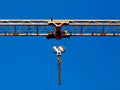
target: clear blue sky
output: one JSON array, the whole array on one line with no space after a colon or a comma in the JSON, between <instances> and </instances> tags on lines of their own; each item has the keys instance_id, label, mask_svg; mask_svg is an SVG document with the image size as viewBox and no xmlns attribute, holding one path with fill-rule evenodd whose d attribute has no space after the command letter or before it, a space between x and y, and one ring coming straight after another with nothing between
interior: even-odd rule
<instances>
[{"instance_id":1,"label":"clear blue sky","mask_svg":"<svg viewBox=\"0 0 120 90\"><path fill-rule=\"evenodd\" d=\"M56 55L52 51L52 45L59 42L55 40L51 40L55 43L52 44L50 40L47 40L43 37L0 37L0 90L120 90L120 53L119 55L120 49L120 37L74 37L67 41L66 46L66 51L63 55L62 66L62 82L61 86L57 86L57 64ZM51 15L56 19L120 19L120 6L119 8L120 0L0 0L0 19L49 19ZM64 45L61 40L60 42L63 46Z\"/></svg>"}]
</instances>

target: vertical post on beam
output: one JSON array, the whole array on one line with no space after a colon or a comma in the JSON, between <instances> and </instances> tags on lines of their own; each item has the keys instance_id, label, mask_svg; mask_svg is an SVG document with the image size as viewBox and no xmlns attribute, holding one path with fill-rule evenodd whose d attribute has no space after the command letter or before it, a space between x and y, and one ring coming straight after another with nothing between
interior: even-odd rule
<instances>
[{"instance_id":1,"label":"vertical post on beam","mask_svg":"<svg viewBox=\"0 0 120 90\"><path fill-rule=\"evenodd\" d=\"M16 26L14 26L14 35L16 36L17 35Z\"/></svg>"},{"instance_id":2,"label":"vertical post on beam","mask_svg":"<svg viewBox=\"0 0 120 90\"><path fill-rule=\"evenodd\" d=\"M38 30L38 26L36 26L36 32L38 37L38 32L39 34Z\"/></svg>"}]
</instances>

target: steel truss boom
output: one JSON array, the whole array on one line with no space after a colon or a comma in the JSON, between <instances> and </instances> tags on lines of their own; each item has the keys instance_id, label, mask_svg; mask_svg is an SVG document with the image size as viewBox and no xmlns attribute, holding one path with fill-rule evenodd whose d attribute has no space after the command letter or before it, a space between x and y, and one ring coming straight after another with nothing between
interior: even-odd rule
<instances>
[{"instance_id":1,"label":"steel truss boom","mask_svg":"<svg viewBox=\"0 0 120 90\"><path fill-rule=\"evenodd\" d=\"M120 36L120 20L39 20L35 19L25 20L12 19L10 20L0 20L0 36L47 36L50 31L55 31L57 27L60 27L61 31L64 30L68 31L70 33L66 33L66 36Z\"/></svg>"}]
</instances>

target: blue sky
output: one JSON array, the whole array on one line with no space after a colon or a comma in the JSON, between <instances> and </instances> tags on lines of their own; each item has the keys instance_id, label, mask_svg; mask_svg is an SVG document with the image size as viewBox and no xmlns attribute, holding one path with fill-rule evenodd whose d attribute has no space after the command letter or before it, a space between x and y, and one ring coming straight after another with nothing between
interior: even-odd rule
<instances>
[{"instance_id":1,"label":"blue sky","mask_svg":"<svg viewBox=\"0 0 120 90\"><path fill-rule=\"evenodd\" d=\"M63 41L47 40L43 37L0 37L0 90L68 90L115 90L120 90L120 60L119 52L120 50L120 37L73 37L69 40L66 41L66 51L63 55L62 66L62 83L59 87L57 84L57 64L56 55L52 51L52 46L58 44L64 45ZM2 0L0 3L0 19L49 19L51 15L56 19L120 19L119 5L120 1L118 0L79 0L40 0Z\"/></svg>"}]
</instances>

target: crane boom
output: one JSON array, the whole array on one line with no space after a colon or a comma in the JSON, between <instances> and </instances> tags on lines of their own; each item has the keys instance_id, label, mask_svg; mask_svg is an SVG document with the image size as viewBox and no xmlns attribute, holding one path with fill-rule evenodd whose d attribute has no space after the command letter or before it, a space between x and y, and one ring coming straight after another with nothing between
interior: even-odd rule
<instances>
[{"instance_id":1,"label":"crane boom","mask_svg":"<svg viewBox=\"0 0 120 90\"><path fill-rule=\"evenodd\" d=\"M0 36L48 36L48 35L51 31L55 32L53 31L59 32L54 36L60 36L61 38L65 36L67 37L68 36L120 36L120 20L42 20L32 19L28 20L20 19L14 19L4 20L0 19ZM61 31L65 31L64 30L68 32L68 33L61 34Z\"/></svg>"}]
</instances>

